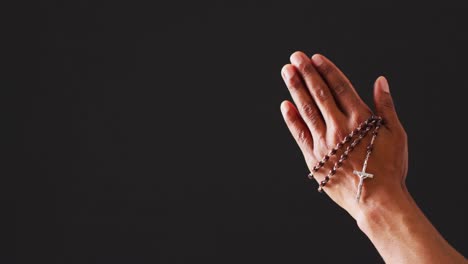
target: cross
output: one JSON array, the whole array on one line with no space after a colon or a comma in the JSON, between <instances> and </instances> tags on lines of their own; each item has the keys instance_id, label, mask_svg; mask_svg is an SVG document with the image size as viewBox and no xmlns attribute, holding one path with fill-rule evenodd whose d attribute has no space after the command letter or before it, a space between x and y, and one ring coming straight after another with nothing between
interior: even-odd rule
<instances>
[{"instance_id":1,"label":"cross","mask_svg":"<svg viewBox=\"0 0 468 264\"><path fill-rule=\"evenodd\" d=\"M366 172L367 162L365 162L363 167L362 171L360 171L354 170L353 173L357 175L359 177L359 181L357 194L356 196L356 200L358 203L361 195L364 180L368 178L373 178L373 174L367 173Z\"/></svg>"}]
</instances>

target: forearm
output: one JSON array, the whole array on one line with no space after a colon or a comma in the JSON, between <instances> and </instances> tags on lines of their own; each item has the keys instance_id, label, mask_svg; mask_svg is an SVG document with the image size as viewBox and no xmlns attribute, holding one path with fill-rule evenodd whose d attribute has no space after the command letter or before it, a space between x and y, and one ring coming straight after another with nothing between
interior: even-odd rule
<instances>
[{"instance_id":1,"label":"forearm","mask_svg":"<svg viewBox=\"0 0 468 264\"><path fill-rule=\"evenodd\" d=\"M369 238L385 261L387 263L467 263L467 260L452 247L447 242L434 227L419 208L404 187L400 193L390 195L387 199L365 206L357 220L360 228Z\"/></svg>"}]
</instances>

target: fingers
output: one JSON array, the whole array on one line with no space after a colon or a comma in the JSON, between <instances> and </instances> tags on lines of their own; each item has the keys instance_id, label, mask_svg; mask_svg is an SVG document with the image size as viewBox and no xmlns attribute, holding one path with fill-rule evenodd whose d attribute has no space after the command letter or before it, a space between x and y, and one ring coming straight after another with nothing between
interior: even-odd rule
<instances>
[{"instance_id":1,"label":"fingers","mask_svg":"<svg viewBox=\"0 0 468 264\"><path fill-rule=\"evenodd\" d=\"M400 124L394 105L389 89L389 84L385 77L381 76L376 80L374 87L374 98L376 110L377 115L381 116L384 120L384 123L388 128L395 127Z\"/></svg>"},{"instance_id":2,"label":"fingers","mask_svg":"<svg viewBox=\"0 0 468 264\"><path fill-rule=\"evenodd\" d=\"M332 92L337 103L344 114L349 117L354 116L368 116L371 111L367 105L361 99L353 87L351 83L341 71L332 62L322 55L316 53L312 58L315 67L325 81Z\"/></svg>"},{"instance_id":3,"label":"fingers","mask_svg":"<svg viewBox=\"0 0 468 264\"><path fill-rule=\"evenodd\" d=\"M296 70L294 66L288 64L283 67L282 71L282 75L284 80L304 122L306 123L311 132L317 134L317 138L323 136L325 132L325 124L323 120L322 116L310 94Z\"/></svg>"},{"instance_id":4,"label":"fingers","mask_svg":"<svg viewBox=\"0 0 468 264\"><path fill-rule=\"evenodd\" d=\"M281 105L281 111L284 119L292 135L296 141L301 150L305 157L309 156L310 157L313 152L313 139L311 134L307 126L301 117L299 113L295 107L291 102L287 101L283 101Z\"/></svg>"},{"instance_id":5,"label":"fingers","mask_svg":"<svg viewBox=\"0 0 468 264\"><path fill-rule=\"evenodd\" d=\"M324 119L327 126L334 125L333 122L336 123L337 117L342 114L338 108L336 104L332 94L327 85L322 78L313 65L311 59L302 52L296 52L292 54L290 59L292 64L296 67L301 74L302 78L320 111Z\"/></svg>"}]
</instances>

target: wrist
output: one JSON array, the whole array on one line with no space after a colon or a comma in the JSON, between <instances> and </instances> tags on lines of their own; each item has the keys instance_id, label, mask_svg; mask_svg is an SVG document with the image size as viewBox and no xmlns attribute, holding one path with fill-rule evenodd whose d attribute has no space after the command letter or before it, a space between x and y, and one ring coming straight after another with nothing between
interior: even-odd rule
<instances>
[{"instance_id":1,"label":"wrist","mask_svg":"<svg viewBox=\"0 0 468 264\"><path fill-rule=\"evenodd\" d=\"M432 225L416 204L404 186L402 186L387 195L383 194L377 196L375 199L367 201L360 206L360 212L356 220L359 227L372 242L386 263L466 263L464 257L451 247Z\"/></svg>"},{"instance_id":2,"label":"wrist","mask_svg":"<svg viewBox=\"0 0 468 264\"><path fill-rule=\"evenodd\" d=\"M419 211L419 209L416 205L405 187L401 185L401 188L397 188L387 193L382 193L371 200L365 201L367 202L360 206L360 210L356 220L359 227L369 238L377 230L382 230L382 228L386 228L390 229L394 226L399 225L396 223L411 222L410 218L415 218Z\"/></svg>"}]
</instances>

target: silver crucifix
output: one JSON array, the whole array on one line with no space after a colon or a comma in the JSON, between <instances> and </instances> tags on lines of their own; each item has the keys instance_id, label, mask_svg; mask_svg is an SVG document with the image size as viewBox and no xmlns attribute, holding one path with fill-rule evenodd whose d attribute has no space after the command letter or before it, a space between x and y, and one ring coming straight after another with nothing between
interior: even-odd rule
<instances>
[{"instance_id":1,"label":"silver crucifix","mask_svg":"<svg viewBox=\"0 0 468 264\"><path fill-rule=\"evenodd\" d=\"M363 166L362 171L360 171L354 170L353 173L357 175L359 177L359 181L358 188L356 196L356 201L359 202L362 191L363 184L365 179L369 178L373 178L373 174L367 173L366 172L367 163L369 156L370 153L367 154Z\"/></svg>"}]
</instances>

